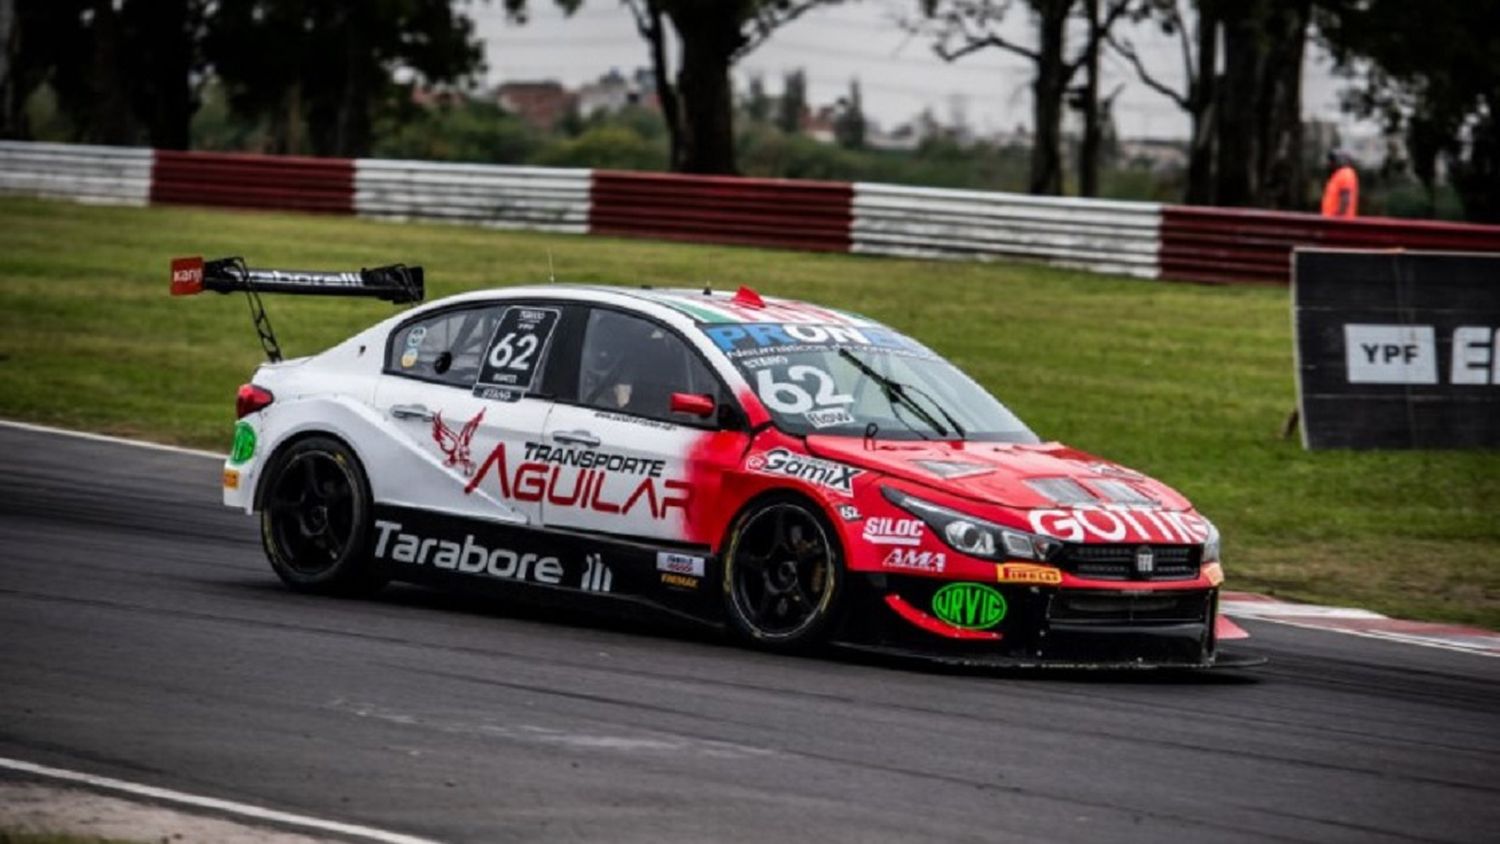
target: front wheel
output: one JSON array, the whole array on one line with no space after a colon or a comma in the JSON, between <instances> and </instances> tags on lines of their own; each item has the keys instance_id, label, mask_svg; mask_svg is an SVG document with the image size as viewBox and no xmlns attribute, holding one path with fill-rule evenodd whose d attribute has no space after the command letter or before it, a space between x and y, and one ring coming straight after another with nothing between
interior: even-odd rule
<instances>
[{"instance_id":1,"label":"front wheel","mask_svg":"<svg viewBox=\"0 0 1500 844\"><path fill-rule=\"evenodd\" d=\"M843 584L843 562L839 544L827 521L812 507L796 498L775 498L752 507L735 522L725 556L723 588L727 615L736 632L753 642L777 650L792 650L807 647L823 638L836 615Z\"/></svg>"},{"instance_id":2,"label":"front wheel","mask_svg":"<svg viewBox=\"0 0 1500 844\"><path fill-rule=\"evenodd\" d=\"M274 571L287 586L299 591L342 594L367 594L379 589L388 580L376 570L370 558L371 500L368 482L354 454L342 443L327 437L311 437L295 442L277 457L268 479L261 517L262 542Z\"/></svg>"}]
</instances>

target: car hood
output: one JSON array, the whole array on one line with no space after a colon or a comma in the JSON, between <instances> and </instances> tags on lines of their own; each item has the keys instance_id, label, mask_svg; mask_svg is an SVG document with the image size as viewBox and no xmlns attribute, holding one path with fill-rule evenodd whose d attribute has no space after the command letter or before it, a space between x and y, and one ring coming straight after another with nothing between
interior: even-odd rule
<instances>
[{"instance_id":1,"label":"car hood","mask_svg":"<svg viewBox=\"0 0 1500 844\"><path fill-rule=\"evenodd\" d=\"M1172 488L1126 467L1057 443L1028 444L922 441L869 441L858 438L815 435L807 437L807 446L814 455L916 482L980 502L1020 509L1035 509L1107 504L1133 505L1166 510L1189 510L1191 504Z\"/></svg>"}]
</instances>

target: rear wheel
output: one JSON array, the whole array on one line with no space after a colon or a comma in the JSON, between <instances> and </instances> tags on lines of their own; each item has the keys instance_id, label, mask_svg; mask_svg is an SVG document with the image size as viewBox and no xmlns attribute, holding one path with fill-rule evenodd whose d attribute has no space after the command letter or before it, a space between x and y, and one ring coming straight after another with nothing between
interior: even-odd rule
<instances>
[{"instance_id":1,"label":"rear wheel","mask_svg":"<svg viewBox=\"0 0 1500 844\"><path fill-rule=\"evenodd\" d=\"M357 459L344 444L328 437L311 437L295 442L276 458L268 477L261 519L262 543L275 573L290 587L300 591L343 594L368 594L382 587L388 579L378 572L370 559L371 499L368 483Z\"/></svg>"},{"instance_id":2,"label":"rear wheel","mask_svg":"<svg viewBox=\"0 0 1500 844\"><path fill-rule=\"evenodd\" d=\"M843 560L836 536L826 520L810 505L791 497L777 497L753 506L738 519L730 536L724 567L724 595L727 615L736 632L753 642L778 650L800 649L822 640L836 615L843 584Z\"/></svg>"}]
</instances>

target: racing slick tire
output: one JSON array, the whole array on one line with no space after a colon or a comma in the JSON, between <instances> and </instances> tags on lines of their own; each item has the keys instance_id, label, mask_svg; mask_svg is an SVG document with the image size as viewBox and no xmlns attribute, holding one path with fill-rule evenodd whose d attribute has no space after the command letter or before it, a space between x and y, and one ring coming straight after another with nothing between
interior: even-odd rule
<instances>
[{"instance_id":1,"label":"racing slick tire","mask_svg":"<svg viewBox=\"0 0 1500 844\"><path fill-rule=\"evenodd\" d=\"M295 441L276 456L267 476L261 516L262 543L273 570L286 585L296 591L326 594L367 595L379 590L390 579L373 564L370 554L372 498L367 478L357 458L345 444L329 437L313 436Z\"/></svg>"},{"instance_id":2,"label":"racing slick tire","mask_svg":"<svg viewBox=\"0 0 1500 844\"><path fill-rule=\"evenodd\" d=\"M755 502L736 519L729 533L723 568L723 595L725 613L734 632L743 639L772 651L803 650L821 641L834 627L841 606L845 582L843 553L835 529L814 505L794 495L772 495Z\"/></svg>"}]
</instances>

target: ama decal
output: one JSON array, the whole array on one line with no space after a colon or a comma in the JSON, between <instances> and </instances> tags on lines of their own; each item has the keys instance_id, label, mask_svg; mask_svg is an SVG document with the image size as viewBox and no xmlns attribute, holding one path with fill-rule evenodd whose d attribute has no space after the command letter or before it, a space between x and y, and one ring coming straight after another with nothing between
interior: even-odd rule
<instances>
[{"instance_id":1,"label":"ama decal","mask_svg":"<svg viewBox=\"0 0 1500 844\"><path fill-rule=\"evenodd\" d=\"M674 509L686 517L692 496L692 488L687 482L663 478L664 461L640 458L583 448L555 446L531 442L525 442L523 460L511 469L504 442L497 444L464 488L469 495L492 475L503 499L527 502L545 502L551 505L584 509L611 515L628 515L638 511L648 512L653 519L662 520ZM611 501L606 497L603 489L607 477L620 474L637 476L641 479L623 499Z\"/></svg>"}]
</instances>

